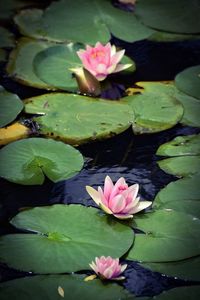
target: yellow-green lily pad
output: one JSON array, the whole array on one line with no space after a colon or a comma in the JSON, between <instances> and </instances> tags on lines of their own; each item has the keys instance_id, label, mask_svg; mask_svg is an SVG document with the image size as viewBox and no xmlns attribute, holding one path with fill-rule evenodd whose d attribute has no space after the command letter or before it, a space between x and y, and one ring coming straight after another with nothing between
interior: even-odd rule
<instances>
[{"instance_id":1,"label":"yellow-green lily pad","mask_svg":"<svg viewBox=\"0 0 200 300\"><path fill-rule=\"evenodd\" d=\"M130 107L126 103L119 101L112 101L92 98L75 94L59 93L51 93L31 98L26 100L25 105L25 112L32 114L39 114L33 119L40 125L40 133L43 135L62 140L70 144L77 145L83 143L100 139L104 139L120 133L124 131L130 126L133 119L133 115L130 111Z\"/></svg>"}]
</instances>

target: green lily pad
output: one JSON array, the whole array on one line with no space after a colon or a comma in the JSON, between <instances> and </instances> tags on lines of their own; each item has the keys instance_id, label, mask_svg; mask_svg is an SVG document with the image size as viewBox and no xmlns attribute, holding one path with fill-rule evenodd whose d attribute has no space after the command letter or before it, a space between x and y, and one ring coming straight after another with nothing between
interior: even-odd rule
<instances>
[{"instance_id":1,"label":"green lily pad","mask_svg":"<svg viewBox=\"0 0 200 300\"><path fill-rule=\"evenodd\" d=\"M144 262L160 262L175 261L198 255L200 254L200 244L199 240L200 220L190 215L184 213L171 210L159 210L134 217L133 227L138 228L147 234L136 234L134 244L128 254L127 259L132 260L136 260Z\"/></svg>"},{"instance_id":2,"label":"green lily pad","mask_svg":"<svg viewBox=\"0 0 200 300\"><path fill-rule=\"evenodd\" d=\"M194 174L200 172L200 156L186 156L182 157L177 157L169 158L162 160L158 161L158 164L161 169L167 173L170 174L177 176L183 177Z\"/></svg>"},{"instance_id":3,"label":"green lily pad","mask_svg":"<svg viewBox=\"0 0 200 300\"><path fill-rule=\"evenodd\" d=\"M199 119L200 111L200 101L197 99L193 97L186 95L187 94L178 93L176 96L176 97L182 104L184 108L184 113L182 119L179 121L184 125L192 126L196 127L200 127L200 117Z\"/></svg>"},{"instance_id":4,"label":"green lily pad","mask_svg":"<svg viewBox=\"0 0 200 300\"><path fill-rule=\"evenodd\" d=\"M181 0L181 6L179 0L167 0L169 1L161 0L141 0L136 2L135 13L142 22L146 25L159 30L168 32L193 34L200 33L200 5L199 1L191 0L190 5L188 5L188 0Z\"/></svg>"},{"instance_id":5,"label":"green lily pad","mask_svg":"<svg viewBox=\"0 0 200 300\"><path fill-rule=\"evenodd\" d=\"M160 204L161 203L165 204L166 203L170 200L176 201L180 201L180 206L183 200L200 200L199 193L200 175L196 174L194 175L190 177L181 179L170 183L157 194L155 200L154 199L154 204L158 203Z\"/></svg>"},{"instance_id":6,"label":"green lily pad","mask_svg":"<svg viewBox=\"0 0 200 300\"><path fill-rule=\"evenodd\" d=\"M177 277L187 280L200 280L200 275L199 271L200 267L200 255L196 257L176 262L158 263L142 263L142 266L149 268L153 271L156 271L166 275Z\"/></svg>"},{"instance_id":7,"label":"green lily pad","mask_svg":"<svg viewBox=\"0 0 200 300\"><path fill-rule=\"evenodd\" d=\"M0 292L1 300L18 300L16 299L25 300L29 299L32 300L42 300L46 299L51 300L58 300L62 299L62 292L63 294L63 298L69 300L92 300L94 299L99 300L103 300L110 299L108 300L128 299L129 294L124 288L119 285L115 283L105 284L101 280L97 279L90 281L85 282L84 279L87 275L38 275L33 277L27 277L13 280L5 282L0 284ZM134 299L133 294L130 299ZM60 286L60 294L58 290Z\"/></svg>"},{"instance_id":8,"label":"green lily pad","mask_svg":"<svg viewBox=\"0 0 200 300\"><path fill-rule=\"evenodd\" d=\"M94 44L98 41L106 44L110 39L112 34L121 39L131 42L144 39L152 34L153 30L145 26L139 22L133 13L127 12L114 7L108 0L84 0L84 7L81 0L74 1L66 0L62 0L58 2L54 2L45 10L24 10L14 17L15 22L18 26L22 34L36 38L41 38L53 41L62 42L76 42Z\"/></svg>"},{"instance_id":9,"label":"green lily pad","mask_svg":"<svg viewBox=\"0 0 200 300\"><path fill-rule=\"evenodd\" d=\"M70 68L82 67L82 64L76 52L81 48L85 47L80 44L73 44L71 43L67 45L60 45L48 48L38 53L35 58L33 63L35 72L38 77L43 81L49 85L53 86L57 88L66 90L71 91L77 91L78 88L76 78L71 74L73 73Z\"/></svg>"},{"instance_id":10,"label":"green lily pad","mask_svg":"<svg viewBox=\"0 0 200 300\"><path fill-rule=\"evenodd\" d=\"M45 175L54 182L64 180L73 176L79 172L83 165L83 158L79 151L70 146L63 143L48 139L38 138L30 138L11 143L0 150L0 176L10 181L21 184L28 185L42 184L45 179Z\"/></svg>"},{"instance_id":11,"label":"green lily pad","mask_svg":"<svg viewBox=\"0 0 200 300\"><path fill-rule=\"evenodd\" d=\"M71 91L77 91L78 88L76 79L72 74L71 68L77 68L82 67L82 63L76 52L80 49L84 49L84 45L78 44L74 44L70 43L65 45L59 45L52 47L46 49L37 54L33 62L34 66L34 70L37 76L43 81L50 85L60 89ZM128 63L133 63L131 70L126 70L129 72L135 70L135 65L133 61L128 57L124 56L121 62L125 64Z\"/></svg>"},{"instance_id":12,"label":"green lily pad","mask_svg":"<svg viewBox=\"0 0 200 300\"><path fill-rule=\"evenodd\" d=\"M148 40L156 42L174 42L183 41L198 40L200 39L200 35L196 34L193 35L189 34L178 34L166 32L159 31L155 31L155 33L151 34L153 35L149 37Z\"/></svg>"},{"instance_id":13,"label":"green lily pad","mask_svg":"<svg viewBox=\"0 0 200 300\"><path fill-rule=\"evenodd\" d=\"M183 108L179 101L174 98L175 88L172 84L167 83L149 82L141 82L136 84L139 88L133 89L133 95L128 96L122 99L130 105L134 112L135 118L133 125L133 129L134 133L138 134L159 132L165 130L174 126L181 119L183 112Z\"/></svg>"},{"instance_id":14,"label":"green lily pad","mask_svg":"<svg viewBox=\"0 0 200 300\"><path fill-rule=\"evenodd\" d=\"M198 300L196 299L200 298L200 287L198 286L188 286L184 287L181 287L175 288L165 291L158 295L153 298L156 300Z\"/></svg>"},{"instance_id":15,"label":"green lily pad","mask_svg":"<svg viewBox=\"0 0 200 300\"><path fill-rule=\"evenodd\" d=\"M161 145L158 149L156 153L157 155L164 156L172 156L199 155L200 153L200 134L196 135L180 136L179 136L175 138L171 141Z\"/></svg>"},{"instance_id":16,"label":"green lily pad","mask_svg":"<svg viewBox=\"0 0 200 300\"><path fill-rule=\"evenodd\" d=\"M196 65L198 66L191 67L186 69L178 74L175 78L175 84L178 89L183 92L193 97L200 99L200 65Z\"/></svg>"},{"instance_id":17,"label":"green lily pad","mask_svg":"<svg viewBox=\"0 0 200 300\"><path fill-rule=\"evenodd\" d=\"M155 202L153 208L161 210L162 209L168 209L168 210L172 209L176 211L184 212L185 213L190 214L200 219L200 195L198 200L183 200L180 204L180 200L174 200L170 198L169 200L164 203Z\"/></svg>"},{"instance_id":18,"label":"green lily pad","mask_svg":"<svg viewBox=\"0 0 200 300\"><path fill-rule=\"evenodd\" d=\"M15 43L14 39L14 35L9 31L5 28L4 27L0 27L0 48L10 47L14 47Z\"/></svg>"},{"instance_id":19,"label":"green lily pad","mask_svg":"<svg viewBox=\"0 0 200 300\"><path fill-rule=\"evenodd\" d=\"M54 44L42 41L38 41L26 38L21 38L18 42L16 48L11 52L8 63L6 69L8 74L15 80L21 83L26 85L31 86L38 88L52 90L50 89L55 89L44 82L39 78L36 75L34 71L33 65L33 61L37 53L48 47Z\"/></svg>"},{"instance_id":20,"label":"green lily pad","mask_svg":"<svg viewBox=\"0 0 200 300\"><path fill-rule=\"evenodd\" d=\"M22 110L23 108L23 103L18 96L7 91L1 86L0 87L0 127L3 127L8 124L12 122Z\"/></svg>"},{"instance_id":21,"label":"green lily pad","mask_svg":"<svg viewBox=\"0 0 200 300\"><path fill-rule=\"evenodd\" d=\"M77 205L64 205L60 204L47 207L37 207L20 213L10 221L11 223L18 228L29 231L25 234L11 234L2 236L0 240L0 253L1 261L14 268L26 271L30 271L43 274L47 273L59 273L74 272L80 270L89 269L89 263L97 256L105 256L120 257L129 249L133 242L134 234L130 227L121 224L113 220L106 216L100 216L98 210L94 208Z\"/></svg>"},{"instance_id":22,"label":"green lily pad","mask_svg":"<svg viewBox=\"0 0 200 300\"><path fill-rule=\"evenodd\" d=\"M0 49L0 62L2 62L6 61L6 51L4 49Z\"/></svg>"},{"instance_id":23,"label":"green lily pad","mask_svg":"<svg viewBox=\"0 0 200 300\"><path fill-rule=\"evenodd\" d=\"M40 130L41 134L52 137L53 138L60 139L70 144L77 145L90 141L107 138L122 132L128 128L131 124L133 116L128 105L119 101L111 101L91 98L74 94L60 93L53 93L27 99L25 106L25 112L33 114L42 114L42 116L36 117L34 119L40 126Z\"/></svg>"}]
</instances>

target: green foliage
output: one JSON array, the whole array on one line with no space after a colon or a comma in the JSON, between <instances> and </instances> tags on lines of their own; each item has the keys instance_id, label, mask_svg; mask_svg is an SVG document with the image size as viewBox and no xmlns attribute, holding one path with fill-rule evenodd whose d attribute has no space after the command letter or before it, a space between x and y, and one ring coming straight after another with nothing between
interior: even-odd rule
<instances>
[{"instance_id":1,"label":"green foliage","mask_svg":"<svg viewBox=\"0 0 200 300\"><path fill-rule=\"evenodd\" d=\"M198 237L200 228L200 220L188 214L164 209L166 210L157 210L153 212L135 216L134 217L133 227L142 230L146 234L136 234L134 244L128 254L127 259L145 262L163 262L180 260L200 254L200 245Z\"/></svg>"},{"instance_id":2,"label":"green foliage","mask_svg":"<svg viewBox=\"0 0 200 300\"><path fill-rule=\"evenodd\" d=\"M23 103L16 94L11 94L13 93L7 92L1 85L0 87L0 127L3 127L13 121L22 110L23 108Z\"/></svg>"},{"instance_id":3,"label":"green foliage","mask_svg":"<svg viewBox=\"0 0 200 300\"><path fill-rule=\"evenodd\" d=\"M9 31L5 28L4 27L0 27L0 48L14 47L15 44L13 43L15 42L14 39L14 35Z\"/></svg>"},{"instance_id":4,"label":"green foliage","mask_svg":"<svg viewBox=\"0 0 200 300\"><path fill-rule=\"evenodd\" d=\"M73 176L79 172L83 165L83 158L79 151L70 146L63 143L51 140L39 138L30 138L26 140L22 140L11 143L0 150L0 176L10 181L21 184L28 185L42 184L45 179L45 175L54 182L67 179Z\"/></svg>"},{"instance_id":5,"label":"green foliage","mask_svg":"<svg viewBox=\"0 0 200 300\"><path fill-rule=\"evenodd\" d=\"M25 112L33 114L38 114L43 115L33 118L41 127L40 131L43 135L62 140L70 144L77 145L87 142L110 137L126 130L131 124L133 116L128 105L122 102L116 101L111 101L82 96L81 95L62 93L51 93L28 99L25 105Z\"/></svg>"},{"instance_id":6,"label":"green foliage","mask_svg":"<svg viewBox=\"0 0 200 300\"><path fill-rule=\"evenodd\" d=\"M24 234L14 234L4 235L0 241L0 253L1 261L6 263L10 266L22 270L45 274L54 273L61 273L72 272L89 268L89 263L97 256L106 255L104 256L120 257L129 249L133 242L134 235L132 230L127 226L121 224L106 216L100 216L97 209L85 207L80 205L60 205L46 206L48 207L37 207L20 213L12 219L11 223L18 228L29 231Z\"/></svg>"}]
</instances>

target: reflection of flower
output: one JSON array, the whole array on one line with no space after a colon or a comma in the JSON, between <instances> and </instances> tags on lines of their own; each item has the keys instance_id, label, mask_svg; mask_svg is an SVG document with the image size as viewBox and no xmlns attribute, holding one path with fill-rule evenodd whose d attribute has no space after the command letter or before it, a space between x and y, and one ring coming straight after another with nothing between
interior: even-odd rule
<instances>
[{"instance_id":1,"label":"reflection of flower","mask_svg":"<svg viewBox=\"0 0 200 300\"><path fill-rule=\"evenodd\" d=\"M115 259L109 256L108 257L102 256L100 258L96 257L95 259L96 265L92 260L92 263L88 265L90 265L90 266L99 277L103 279L116 280L121 280L125 278L126 277L120 276L119 275L126 269L127 265L125 264L123 265L119 264L119 259Z\"/></svg>"},{"instance_id":2,"label":"reflection of flower","mask_svg":"<svg viewBox=\"0 0 200 300\"><path fill-rule=\"evenodd\" d=\"M124 178L122 177L114 184L109 176L106 176L104 186L104 190L100 187L98 187L98 191L90 186L86 186L86 190L98 206L108 214L113 214L117 218L121 219L125 219L132 218L134 214L150 206L153 203L149 201L139 201L139 197L137 197L139 186L137 183L128 187Z\"/></svg>"},{"instance_id":3,"label":"reflection of flower","mask_svg":"<svg viewBox=\"0 0 200 300\"><path fill-rule=\"evenodd\" d=\"M116 51L116 47L113 45L112 47L110 43L108 43L104 46L99 42L97 42L94 48L88 45L86 46L86 50L80 49L82 50L77 51L77 53L83 64L84 68L88 70L92 75L96 77L98 81L101 81L105 79L109 74L118 72L123 70L132 66L132 64L119 64L119 62L122 58L124 55L125 50Z\"/></svg>"}]
</instances>

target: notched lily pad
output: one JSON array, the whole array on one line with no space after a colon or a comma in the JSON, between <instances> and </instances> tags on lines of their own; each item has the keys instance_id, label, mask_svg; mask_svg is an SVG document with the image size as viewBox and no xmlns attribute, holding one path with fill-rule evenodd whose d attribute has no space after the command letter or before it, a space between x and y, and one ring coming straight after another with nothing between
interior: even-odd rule
<instances>
[{"instance_id":1,"label":"notched lily pad","mask_svg":"<svg viewBox=\"0 0 200 300\"><path fill-rule=\"evenodd\" d=\"M175 84L178 89L183 92L189 95L198 99L200 99L200 65L195 66L191 67L190 67L184 70L178 74L175 78Z\"/></svg>"},{"instance_id":2,"label":"notched lily pad","mask_svg":"<svg viewBox=\"0 0 200 300\"><path fill-rule=\"evenodd\" d=\"M63 143L48 139L38 138L31 138L14 142L6 146L0 150L0 176L10 181L21 184L28 185L42 184L45 179L45 175L54 182L67 179L73 176L80 171L83 165L83 158L79 151L70 146Z\"/></svg>"},{"instance_id":3,"label":"notched lily pad","mask_svg":"<svg viewBox=\"0 0 200 300\"><path fill-rule=\"evenodd\" d=\"M22 110L24 105L23 104L23 103L18 96L7 91L1 86L0 87L0 127L3 127L12 122Z\"/></svg>"},{"instance_id":4,"label":"notched lily pad","mask_svg":"<svg viewBox=\"0 0 200 300\"><path fill-rule=\"evenodd\" d=\"M170 174L177 176L185 177L186 176L195 174L200 172L200 156L185 156L183 157L177 157L169 158L162 160L158 161L158 164L161 169L167 173Z\"/></svg>"},{"instance_id":5,"label":"notched lily pad","mask_svg":"<svg viewBox=\"0 0 200 300\"><path fill-rule=\"evenodd\" d=\"M145 39L153 33L153 30L145 26L139 22L133 13L123 11L113 6L109 1L103 0L84 0L84 7L81 0L77 0L73 2L70 0L62 0L58 2L54 2L45 10L25 10L16 15L14 19L22 34L32 37L45 39L60 42L76 42L94 44L98 41L106 43L111 39L111 33L115 36L128 42L133 42L139 40Z\"/></svg>"},{"instance_id":6,"label":"notched lily pad","mask_svg":"<svg viewBox=\"0 0 200 300\"><path fill-rule=\"evenodd\" d=\"M21 212L10 221L16 227L28 231L24 234L11 234L2 236L0 240L0 255L1 261L16 269L44 274L74 272L80 270L84 270L89 268L89 263L96 257L103 255L105 256L120 257L129 249L133 242L134 234L130 227L121 224L114 220L109 219L107 216L100 216L98 210L94 208L77 205L64 205L60 204L46 207L38 207Z\"/></svg>"},{"instance_id":7,"label":"notched lily pad","mask_svg":"<svg viewBox=\"0 0 200 300\"><path fill-rule=\"evenodd\" d=\"M136 260L144 262L160 262L175 261L198 255L200 254L200 243L198 238L200 227L200 220L190 215L184 213L171 210L158 210L153 212L140 215L134 217L133 226L145 232L146 234L136 234L134 244L128 254L127 259Z\"/></svg>"},{"instance_id":8,"label":"notched lily pad","mask_svg":"<svg viewBox=\"0 0 200 300\"><path fill-rule=\"evenodd\" d=\"M50 43L42 41L38 41L26 38L21 38L18 42L16 47L10 54L8 63L6 69L7 73L15 80L21 83L26 85L31 86L38 88L52 90L50 89L55 89L41 80L41 79L37 77L34 71L33 65L33 61L36 55L41 51L53 45Z\"/></svg>"},{"instance_id":9,"label":"notched lily pad","mask_svg":"<svg viewBox=\"0 0 200 300\"><path fill-rule=\"evenodd\" d=\"M99 139L108 138L124 131L130 126L133 119L133 116L128 105L119 101L111 101L82 96L74 94L60 93L53 93L31 98L26 100L25 111L32 114L41 114L42 116L35 117L34 119L40 126L40 133L46 136L50 136L53 138L60 139L70 144L77 145L90 141L93 141Z\"/></svg>"},{"instance_id":10,"label":"notched lily pad","mask_svg":"<svg viewBox=\"0 0 200 300\"><path fill-rule=\"evenodd\" d=\"M183 114L183 108L180 102L176 100L174 96L175 90L174 85L170 83L160 82L140 82L136 83L137 87L132 89L128 89L129 96L123 98L123 101L129 104L133 111L135 116L135 120L133 124L133 129L134 133L138 134L159 132L165 130L174 126L181 118Z\"/></svg>"},{"instance_id":11,"label":"notched lily pad","mask_svg":"<svg viewBox=\"0 0 200 300\"><path fill-rule=\"evenodd\" d=\"M69 300L94 300L92 299L100 300L107 299L111 300L115 300L119 299L124 300L128 299L129 293L124 288L119 285L115 283L104 284L101 280L97 279L92 281L85 282L84 279L87 275L36 275L38 276L28 277L22 278L8 281L0 284L0 292L1 300L16 300L17 298L21 300L42 300L46 299L51 300L59 300L63 298ZM134 295L130 295L130 299L134 299Z\"/></svg>"},{"instance_id":12,"label":"notched lily pad","mask_svg":"<svg viewBox=\"0 0 200 300\"><path fill-rule=\"evenodd\" d=\"M200 280L200 275L199 271L200 265L200 255L196 257L176 262L158 263L142 263L142 266L146 267L152 270L153 271L159 272L163 274L176 277L187 280Z\"/></svg>"},{"instance_id":13,"label":"notched lily pad","mask_svg":"<svg viewBox=\"0 0 200 300\"><path fill-rule=\"evenodd\" d=\"M175 138L171 141L161 145L158 149L156 153L157 155L164 156L171 156L200 155L200 134L196 134L198 135L179 136Z\"/></svg>"}]
</instances>

